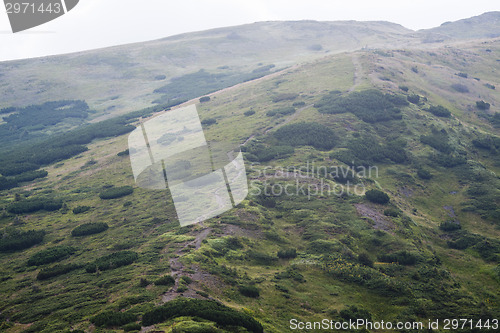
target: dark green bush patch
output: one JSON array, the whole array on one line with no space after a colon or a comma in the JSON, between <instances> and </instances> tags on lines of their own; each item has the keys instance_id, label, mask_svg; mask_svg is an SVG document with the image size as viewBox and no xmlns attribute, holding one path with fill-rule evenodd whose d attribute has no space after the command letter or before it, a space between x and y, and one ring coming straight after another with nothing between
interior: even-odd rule
<instances>
[{"instance_id":1,"label":"dark green bush patch","mask_svg":"<svg viewBox=\"0 0 500 333\"><path fill-rule=\"evenodd\" d=\"M333 130L321 124L313 122L304 122L300 123L286 125L278 129L273 135L277 139L281 142L294 146L310 145L318 149L330 149L334 147L336 143L336 136Z\"/></svg>"},{"instance_id":2,"label":"dark green bush patch","mask_svg":"<svg viewBox=\"0 0 500 333\"><path fill-rule=\"evenodd\" d=\"M62 246L57 246L46 249L36 253L29 258L27 262L27 266L37 266L55 262L66 258L75 253L76 249L74 247L61 245Z\"/></svg>"},{"instance_id":3,"label":"dark green bush patch","mask_svg":"<svg viewBox=\"0 0 500 333\"><path fill-rule=\"evenodd\" d=\"M34 245L42 242L45 235L45 230L29 230L24 232L19 231L15 231L4 234L2 236L0 239L0 252L14 251L21 250L28 248Z\"/></svg>"},{"instance_id":4,"label":"dark green bush patch","mask_svg":"<svg viewBox=\"0 0 500 333\"><path fill-rule=\"evenodd\" d=\"M123 312L107 311L99 314L90 319L92 323L99 327L105 327L109 328L113 327L117 327L128 324L135 321L137 319L137 315L127 312Z\"/></svg>"},{"instance_id":5,"label":"dark green bush patch","mask_svg":"<svg viewBox=\"0 0 500 333\"><path fill-rule=\"evenodd\" d=\"M407 106L408 102L404 96L385 94L378 90L372 89L363 91L351 93L344 97L332 92L324 97L314 105L321 113L337 114L349 112L352 113L365 122L372 123L383 121L398 120L402 119L401 111L398 107Z\"/></svg>"},{"instance_id":6,"label":"dark green bush patch","mask_svg":"<svg viewBox=\"0 0 500 333\"><path fill-rule=\"evenodd\" d=\"M102 222L90 222L81 225L72 230L71 234L74 238L75 237L90 235L102 232L107 230L109 227L106 223Z\"/></svg>"},{"instance_id":7,"label":"dark green bush patch","mask_svg":"<svg viewBox=\"0 0 500 333\"><path fill-rule=\"evenodd\" d=\"M374 203L381 204L385 204L389 202L390 198L387 194L379 190L373 189L365 192L365 196L367 200Z\"/></svg>"},{"instance_id":8,"label":"dark green bush patch","mask_svg":"<svg viewBox=\"0 0 500 333\"><path fill-rule=\"evenodd\" d=\"M446 108L440 105L436 105L438 106L431 106L426 110L436 116L441 117L451 117L451 112Z\"/></svg>"},{"instance_id":9,"label":"dark green bush patch","mask_svg":"<svg viewBox=\"0 0 500 333\"><path fill-rule=\"evenodd\" d=\"M398 263L402 265L412 265L416 264L418 260L418 256L416 254L403 250L402 251L398 251L390 254L382 254L378 259L382 262L391 263L393 262Z\"/></svg>"},{"instance_id":10,"label":"dark green bush patch","mask_svg":"<svg viewBox=\"0 0 500 333\"><path fill-rule=\"evenodd\" d=\"M175 284L175 280L172 276L168 275L166 275L159 278L155 281L154 282L155 285L170 286L171 286Z\"/></svg>"},{"instance_id":11,"label":"dark green bush patch","mask_svg":"<svg viewBox=\"0 0 500 333\"><path fill-rule=\"evenodd\" d=\"M116 252L106 256L97 259L93 262L86 265L85 268L88 273L93 273L97 271L97 270L102 271L113 269L123 266L132 264L136 260L138 259L138 253L131 251L119 251L121 252Z\"/></svg>"},{"instance_id":12,"label":"dark green bush patch","mask_svg":"<svg viewBox=\"0 0 500 333\"><path fill-rule=\"evenodd\" d=\"M37 280L45 280L54 277L62 275L70 272L81 267L80 265L72 264L59 264L49 267L42 268L37 275Z\"/></svg>"},{"instance_id":13,"label":"dark green bush patch","mask_svg":"<svg viewBox=\"0 0 500 333\"><path fill-rule=\"evenodd\" d=\"M90 210L92 208L88 206L78 206L76 207L72 210L74 214L79 214L84 213Z\"/></svg>"},{"instance_id":14,"label":"dark green bush patch","mask_svg":"<svg viewBox=\"0 0 500 333\"><path fill-rule=\"evenodd\" d=\"M33 197L35 198L24 199L13 203L7 206L7 211L11 213L16 214L33 213L42 210L48 211L52 211L59 210L63 205L61 201L56 199L48 198L41 198Z\"/></svg>"},{"instance_id":15,"label":"dark green bush patch","mask_svg":"<svg viewBox=\"0 0 500 333\"><path fill-rule=\"evenodd\" d=\"M99 195L100 198L104 200L113 199L123 197L132 194L134 190L131 186L122 186L120 187L115 187L102 191Z\"/></svg>"},{"instance_id":16,"label":"dark green bush patch","mask_svg":"<svg viewBox=\"0 0 500 333\"><path fill-rule=\"evenodd\" d=\"M260 292L258 288L254 286L247 286L243 285L238 287L239 292L244 296L253 298L257 298L260 296Z\"/></svg>"},{"instance_id":17,"label":"dark green bush patch","mask_svg":"<svg viewBox=\"0 0 500 333\"><path fill-rule=\"evenodd\" d=\"M183 316L189 316L198 317L212 321L222 326L240 326L245 328L251 332L258 333L263 333L263 326L253 318L246 314L239 312L213 300L205 300L178 298L143 314L143 326L148 326L166 321L172 318Z\"/></svg>"}]
</instances>

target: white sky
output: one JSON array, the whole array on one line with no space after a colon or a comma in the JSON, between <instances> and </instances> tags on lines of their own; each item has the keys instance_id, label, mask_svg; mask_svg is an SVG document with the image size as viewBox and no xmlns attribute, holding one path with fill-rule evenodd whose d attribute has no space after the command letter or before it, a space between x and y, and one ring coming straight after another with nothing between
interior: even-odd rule
<instances>
[{"instance_id":1,"label":"white sky","mask_svg":"<svg viewBox=\"0 0 500 333\"><path fill-rule=\"evenodd\" d=\"M24 32L12 34L6 12L0 3L0 61L65 53L156 39L181 33L269 20L300 20L309 19L322 21L345 20L382 20L397 23L414 30L435 27L446 21L452 21L478 15L488 11L500 10L500 2L495 0L458 1L454 0L330 0L198 0L80 0L79 4L67 14L51 22Z\"/></svg>"}]
</instances>

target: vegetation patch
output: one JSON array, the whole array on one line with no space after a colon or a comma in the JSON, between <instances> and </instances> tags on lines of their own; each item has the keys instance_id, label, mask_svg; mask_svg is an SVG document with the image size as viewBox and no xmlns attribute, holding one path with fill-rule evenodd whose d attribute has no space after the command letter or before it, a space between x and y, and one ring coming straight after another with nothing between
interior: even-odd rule
<instances>
[{"instance_id":1,"label":"vegetation patch","mask_svg":"<svg viewBox=\"0 0 500 333\"><path fill-rule=\"evenodd\" d=\"M52 263L66 258L75 253L76 249L74 247L61 245L62 246L57 246L46 249L36 253L29 258L27 262L27 266L37 266Z\"/></svg>"},{"instance_id":2,"label":"vegetation patch","mask_svg":"<svg viewBox=\"0 0 500 333\"><path fill-rule=\"evenodd\" d=\"M45 230L29 230L24 232L15 230L5 233L0 234L2 236L0 239L0 252L14 251L21 250L28 248L34 245L42 242L45 235Z\"/></svg>"},{"instance_id":3,"label":"vegetation patch","mask_svg":"<svg viewBox=\"0 0 500 333\"><path fill-rule=\"evenodd\" d=\"M300 123L286 125L278 129L273 135L277 139L281 142L294 146L309 145L319 149L330 149L334 147L336 143L336 136L333 130L321 124L313 122L304 122Z\"/></svg>"},{"instance_id":4,"label":"vegetation patch","mask_svg":"<svg viewBox=\"0 0 500 333\"><path fill-rule=\"evenodd\" d=\"M81 225L72 230L71 234L73 237L77 237L90 235L100 233L107 230L109 227L106 223L102 222L90 222Z\"/></svg>"},{"instance_id":5,"label":"vegetation patch","mask_svg":"<svg viewBox=\"0 0 500 333\"><path fill-rule=\"evenodd\" d=\"M164 305L147 312L143 316L143 326L148 326L166 321L173 318L184 316L191 316L206 319L215 322L219 325L224 326L240 326L245 328L251 332L258 333L262 333L263 329L262 325L252 317L244 313L239 312L215 301L209 300L187 299L181 298L169 302Z\"/></svg>"},{"instance_id":6,"label":"vegetation patch","mask_svg":"<svg viewBox=\"0 0 500 333\"><path fill-rule=\"evenodd\" d=\"M323 97L315 106L320 113L339 114L348 112L352 113L362 120L369 123L392 120L398 120L402 119L401 111L398 107L407 106L408 102L404 96L385 94L378 90L373 89L360 92L354 92L346 96L342 96L335 92L329 94Z\"/></svg>"},{"instance_id":7,"label":"vegetation patch","mask_svg":"<svg viewBox=\"0 0 500 333\"><path fill-rule=\"evenodd\" d=\"M117 252L97 259L93 262L86 265L85 268L88 273L93 273L97 271L97 270L102 271L113 269L123 266L132 264L136 260L138 259L138 253L131 251L120 251L122 252Z\"/></svg>"},{"instance_id":8,"label":"vegetation patch","mask_svg":"<svg viewBox=\"0 0 500 333\"><path fill-rule=\"evenodd\" d=\"M123 186L119 187L115 187L102 191L99 195L100 198L104 200L113 199L123 197L132 194L134 190L133 187L129 186Z\"/></svg>"}]
</instances>

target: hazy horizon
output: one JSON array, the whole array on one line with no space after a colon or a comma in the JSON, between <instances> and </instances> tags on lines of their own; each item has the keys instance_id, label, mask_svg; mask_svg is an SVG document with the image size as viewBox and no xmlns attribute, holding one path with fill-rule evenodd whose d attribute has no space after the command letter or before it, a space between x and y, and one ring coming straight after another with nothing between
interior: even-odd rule
<instances>
[{"instance_id":1,"label":"hazy horizon","mask_svg":"<svg viewBox=\"0 0 500 333\"><path fill-rule=\"evenodd\" d=\"M348 3L335 1L329 2L314 0L306 2L297 0L287 1L280 0L266 1L219 0L208 3L190 0L168 4L160 0L151 0L146 3L133 2L129 0L109 0L105 2L94 0L82 0L73 10L60 18L29 30L15 34L11 32L8 18L6 12L0 13L0 61L31 58L51 55L64 54L126 44L153 40L173 36L179 34L267 21L295 21L304 20L327 21L385 21L399 24L411 30L418 30L436 27L445 22L464 19L500 9L498 5L486 0L482 0L458 6L451 0L437 2L427 0L417 3L405 1L386 0L374 2L365 0L354 0Z\"/></svg>"}]
</instances>

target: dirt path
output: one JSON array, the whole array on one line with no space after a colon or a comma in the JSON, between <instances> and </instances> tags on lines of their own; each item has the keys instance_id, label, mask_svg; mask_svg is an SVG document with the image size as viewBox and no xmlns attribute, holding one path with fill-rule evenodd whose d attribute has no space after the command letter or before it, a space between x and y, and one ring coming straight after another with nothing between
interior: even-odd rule
<instances>
[{"instance_id":1,"label":"dirt path","mask_svg":"<svg viewBox=\"0 0 500 333\"><path fill-rule=\"evenodd\" d=\"M358 54L354 53L351 57L354 67L354 77L353 84L349 90L348 91L349 93L355 90L362 82L362 78L364 74L363 68Z\"/></svg>"},{"instance_id":2,"label":"dirt path","mask_svg":"<svg viewBox=\"0 0 500 333\"><path fill-rule=\"evenodd\" d=\"M184 265L180 261L181 256L182 258L183 252L188 248L193 246L195 251L200 248L204 239L208 237L212 230L211 228L207 227L199 232L195 237L193 241L185 243L181 248L174 252L174 256L169 259L170 266L172 271L171 275L175 280L175 284L169 291L162 295L162 302L164 303L174 299L182 293L179 292L177 292L177 288L179 287L180 277L184 275L192 278L194 283L200 280L198 278L197 280L195 275L200 271L197 267L192 266L191 268L196 273L187 273ZM191 288L181 294L188 297L197 297L198 294ZM202 227L203 225L201 222L200 224Z\"/></svg>"}]
</instances>

